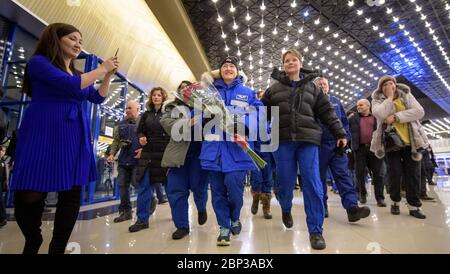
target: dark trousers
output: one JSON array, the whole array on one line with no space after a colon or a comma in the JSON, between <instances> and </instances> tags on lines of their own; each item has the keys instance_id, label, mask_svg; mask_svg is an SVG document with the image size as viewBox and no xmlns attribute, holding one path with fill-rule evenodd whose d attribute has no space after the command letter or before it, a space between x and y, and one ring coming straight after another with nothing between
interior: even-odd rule
<instances>
[{"instance_id":1,"label":"dark trousers","mask_svg":"<svg viewBox=\"0 0 450 274\"><path fill-rule=\"evenodd\" d=\"M0 184L0 222L6 220L7 218L6 211L5 202L3 198L4 193L3 192L3 185L1 181Z\"/></svg>"},{"instance_id":2,"label":"dark trousers","mask_svg":"<svg viewBox=\"0 0 450 274\"><path fill-rule=\"evenodd\" d=\"M421 166L420 182L420 196L427 196L427 190L426 186L427 180L427 171L423 166L421 163L422 167Z\"/></svg>"},{"instance_id":3,"label":"dark trousers","mask_svg":"<svg viewBox=\"0 0 450 274\"><path fill-rule=\"evenodd\" d=\"M120 201L119 210L120 213L125 212L131 212L132 208L130 197L130 185L135 185L136 175L136 166L132 166L118 165L118 181Z\"/></svg>"},{"instance_id":4,"label":"dark trousers","mask_svg":"<svg viewBox=\"0 0 450 274\"><path fill-rule=\"evenodd\" d=\"M160 202L165 199L167 199L166 188L165 183L152 183L151 186L153 189L153 196L156 196L159 202Z\"/></svg>"},{"instance_id":5,"label":"dark trousers","mask_svg":"<svg viewBox=\"0 0 450 274\"><path fill-rule=\"evenodd\" d=\"M422 204L420 200L421 161L414 161L411 157L411 147L407 147L398 151L386 153L387 167L389 171L390 181L390 197L393 202L401 202L400 187L402 174L404 177L404 181L406 193L406 198L409 205L417 207L420 207Z\"/></svg>"},{"instance_id":6,"label":"dark trousers","mask_svg":"<svg viewBox=\"0 0 450 274\"><path fill-rule=\"evenodd\" d=\"M42 223L41 220L45 204L45 199L48 194L44 192L22 191L15 191L15 216L17 223L25 238L25 245L23 250L23 254L37 254L41 245L43 240L40 227ZM56 206L56 210L54 222L53 236L49 248L49 254L64 254L65 249L77 219L80 207L81 187L77 186L68 191L63 191L58 193L58 201Z\"/></svg>"},{"instance_id":7,"label":"dark trousers","mask_svg":"<svg viewBox=\"0 0 450 274\"><path fill-rule=\"evenodd\" d=\"M357 183L357 192L361 195L367 195L366 184L365 186L366 167L368 168L372 175L372 184L374 185L375 193L375 197L377 201L384 200L384 196L383 169L383 160L377 158L367 145L361 145L359 149L354 152L355 167L355 171Z\"/></svg>"},{"instance_id":8,"label":"dark trousers","mask_svg":"<svg viewBox=\"0 0 450 274\"><path fill-rule=\"evenodd\" d=\"M433 167L429 167L431 168L427 168L426 171L426 175L428 183L431 184L433 183L433 177L435 170L435 168Z\"/></svg>"},{"instance_id":9,"label":"dark trousers","mask_svg":"<svg viewBox=\"0 0 450 274\"><path fill-rule=\"evenodd\" d=\"M427 191L426 186L427 180L429 184L432 183L432 179L434 172L434 168L430 167L428 167L428 168L423 165L424 162L422 160L421 169L421 181L420 192L420 196L427 196Z\"/></svg>"}]
</instances>

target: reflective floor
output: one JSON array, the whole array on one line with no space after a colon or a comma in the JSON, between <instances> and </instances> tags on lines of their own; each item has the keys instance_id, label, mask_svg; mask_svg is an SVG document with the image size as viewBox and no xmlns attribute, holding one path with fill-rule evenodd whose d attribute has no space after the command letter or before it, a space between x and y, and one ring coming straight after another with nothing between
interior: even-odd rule
<instances>
[{"instance_id":1,"label":"reflective floor","mask_svg":"<svg viewBox=\"0 0 450 274\"><path fill-rule=\"evenodd\" d=\"M372 212L368 218L352 224L348 223L346 213L341 205L339 195L329 192L329 205L330 217L325 220L324 232L327 248L322 251L311 250L307 230L301 192L295 191L293 214L294 220L294 229L286 230L281 221L281 210L275 198L271 199L273 220L265 220L262 215L262 208L255 217L250 213L251 199L250 189L246 187L243 207L241 213L243 228L240 236L232 236L231 247L216 247L218 228L210 200L208 202L208 222L202 226L197 225L197 215L194 203L190 200L191 232L189 236L177 241L171 239L171 234L175 229L171 219L169 204L158 205L156 212L150 221L150 228L136 233L129 233L128 228L135 220L117 224L112 222L117 213L105 215L98 212L109 212L115 212L110 208L117 208L117 202L104 203L82 208L84 212L97 211L91 219L81 214L72 234L67 253L191 253L367 253L450 253L450 177L436 178L437 186L430 186L429 195L437 198L435 202L423 202L423 209L428 218L424 220L416 219L408 215L408 210L403 200L400 216L391 215L389 211L390 202L387 196L388 208L377 208L373 196L369 196L368 204ZM24 243L24 239L15 221L10 221L6 226L0 229L0 253L20 253ZM52 231L52 221L44 221L42 228L44 239L40 252L46 254Z\"/></svg>"}]
</instances>

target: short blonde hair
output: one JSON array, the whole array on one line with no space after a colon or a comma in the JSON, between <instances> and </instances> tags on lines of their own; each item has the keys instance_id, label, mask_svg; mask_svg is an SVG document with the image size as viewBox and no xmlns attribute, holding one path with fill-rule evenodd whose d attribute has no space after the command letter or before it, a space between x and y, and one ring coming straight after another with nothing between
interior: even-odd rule
<instances>
[{"instance_id":1,"label":"short blonde hair","mask_svg":"<svg viewBox=\"0 0 450 274\"><path fill-rule=\"evenodd\" d=\"M293 49L288 49L287 51L282 54L282 63L284 63L286 55L289 54L293 55L299 59L301 63L302 61L302 57L301 53L297 50L292 48Z\"/></svg>"}]
</instances>

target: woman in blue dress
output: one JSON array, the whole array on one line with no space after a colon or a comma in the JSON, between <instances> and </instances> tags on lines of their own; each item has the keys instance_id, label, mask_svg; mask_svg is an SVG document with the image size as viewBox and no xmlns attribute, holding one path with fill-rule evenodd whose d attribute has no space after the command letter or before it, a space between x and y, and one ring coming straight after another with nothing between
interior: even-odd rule
<instances>
[{"instance_id":1,"label":"woman in blue dress","mask_svg":"<svg viewBox=\"0 0 450 274\"><path fill-rule=\"evenodd\" d=\"M83 74L75 69L74 61L82 50L82 41L81 32L73 26L56 22L48 26L43 32L35 52L29 61L25 70L23 92L33 98L26 111L18 133L13 176L10 189L15 191L15 218L25 238L24 254L37 254L43 240L40 229L45 200L48 192L59 192L54 223L53 235L49 248L49 253L64 253L65 249L78 215L80 206L81 186L96 180L96 168L90 134L89 120L82 107L82 103L87 100L96 104L102 103L107 95L111 78L117 69L119 64L116 57L110 58L93 71ZM93 86L94 82L104 76L100 89L95 90Z\"/></svg>"}]
</instances>

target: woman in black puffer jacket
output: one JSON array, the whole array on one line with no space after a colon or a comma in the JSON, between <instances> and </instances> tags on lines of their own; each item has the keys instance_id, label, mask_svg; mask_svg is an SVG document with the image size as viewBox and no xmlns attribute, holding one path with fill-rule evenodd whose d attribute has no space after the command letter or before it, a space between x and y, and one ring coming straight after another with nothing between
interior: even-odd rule
<instances>
[{"instance_id":1,"label":"woman in black puffer jacket","mask_svg":"<svg viewBox=\"0 0 450 274\"><path fill-rule=\"evenodd\" d=\"M150 91L147 106L148 110L141 116L137 129L137 134L139 138L139 143L143 146L137 168L136 173L136 182L139 182L138 188L137 209L137 222L128 228L130 232L135 232L148 227L148 221L151 214L150 207L151 200L154 195L155 188L162 187L166 180L167 169L161 167L161 161L166 147L171 137L161 127L160 122L163 112L163 105L168 96L166 91L160 87L155 87Z\"/></svg>"},{"instance_id":2,"label":"woman in black puffer jacket","mask_svg":"<svg viewBox=\"0 0 450 274\"><path fill-rule=\"evenodd\" d=\"M280 205L282 209L282 217L284 225L288 228L293 227L293 221L291 213L293 192L297 176L297 162L299 166L303 187L303 194L311 245L315 249L324 249L326 245L322 235L324 217L323 194L323 187L320 179L318 159L318 151L322 134L320 123L328 127L336 139L338 146L346 146L346 133L340 121L337 117L333 106L326 95L312 82L316 75L307 75L301 73L302 63L302 57L297 50L292 49L285 52L282 57L283 71L274 70L271 77L277 80L265 93L262 101L267 107L279 106L279 136L280 144L278 150L273 153L276 164L277 179L279 183L278 194Z\"/></svg>"}]
</instances>

